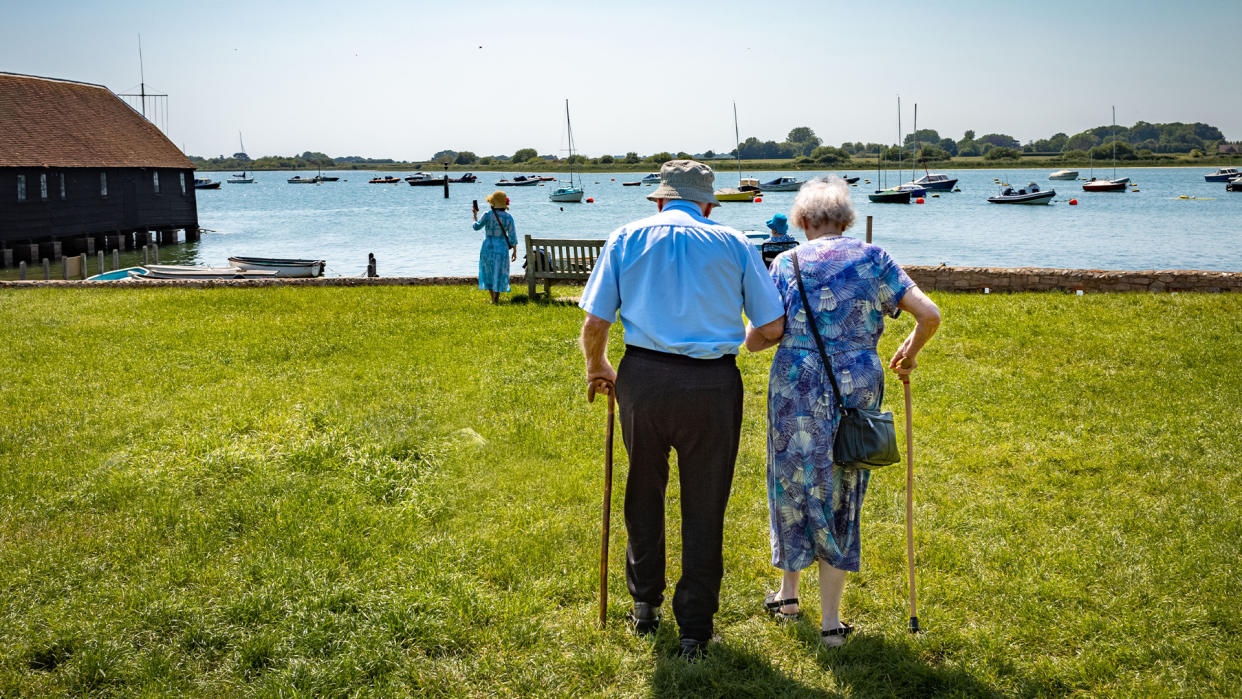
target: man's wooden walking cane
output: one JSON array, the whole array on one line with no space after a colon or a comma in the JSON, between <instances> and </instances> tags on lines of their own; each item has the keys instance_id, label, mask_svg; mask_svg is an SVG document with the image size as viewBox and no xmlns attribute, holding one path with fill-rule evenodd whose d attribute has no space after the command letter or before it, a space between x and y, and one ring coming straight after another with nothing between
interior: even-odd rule
<instances>
[{"instance_id":1,"label":"man's wooden walking cane","mask_svg":"<svg viewBox=\"0 0 1242 699\"><path fill-rule=\"evenodd\" d=\"M610 526L610 515L613 463L613 444L615 405L615 384L607 379L596 379L592 383L588 392L588 401L592 403L596 392L606 392L608 396L606 433L605 442L605 480L602 510L602 530L601 541L599 623L600 628L605 628L606 621L608 589L607 584Z\"/></svg>"},{"instance_id":2,"label":"man's wooden walking cane","mask_svg":"<svg viewBox=\"0 0 1242 699\"><path fill-rule=\"evenodd\" d=\"M920 633L919 622L917 613L913 529L913 463L912 401L909 374L900 377L904 387L907 466L906 491L906 533L909 585L909 600L910 610L909 629L911 633ZM906 358L902 357L900 365L906 368Z\"/></svg>"}]
</instances>

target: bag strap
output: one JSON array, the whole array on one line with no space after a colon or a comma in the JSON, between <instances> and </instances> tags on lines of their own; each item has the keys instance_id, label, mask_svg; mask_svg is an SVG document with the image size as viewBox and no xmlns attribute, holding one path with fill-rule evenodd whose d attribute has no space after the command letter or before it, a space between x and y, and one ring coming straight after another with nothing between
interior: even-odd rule
<instances>
[{"instance_id":1,"label":"bag strap","mask_svg":"<svg viewBox=\"0 0 1242 699\"><path fill-rule=\"evenodd\" d=\"M835 378L831 362L817 327L815 319L801 275L798 259L797 248L791 256L796 279L801 299L810 329L841 409L843 415L849 411L846 407L838 384Z\"/></svg>"},{"instance_id":2,"label":"bag strap","mask_svg":"<svg viewBox=\"0 0 1242 699\"><path fill-rule=\"evenodd\" d=\"M499 214L499 210L493 209L492 214L494 219L501 230L507 246L511 248L516 247L516 242L510 246L507 231Z\"/></svg>"}]
</instances>

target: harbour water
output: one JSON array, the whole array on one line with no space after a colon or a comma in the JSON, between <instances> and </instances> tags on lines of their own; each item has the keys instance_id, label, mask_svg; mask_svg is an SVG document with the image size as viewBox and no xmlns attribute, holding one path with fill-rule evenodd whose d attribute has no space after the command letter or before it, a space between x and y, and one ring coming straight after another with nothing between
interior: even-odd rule
<instances>
[{"instance_id":1,"label":"harbour water","mask_svg":"<svg viewBox=\"0 0 1242 699\"><path fill-rule=\"evenodd\" d=\"M851 188L859 218L849 235L864 236L866 215L874 216L874 241L889 250L900 263L1014 267L1025 266L1105 269L1188 269L1242 271L1242 193L1225 192L1223 183L1204 183L1203 168L1119 168L1118 177L1131 177L1139 192L1083 193L1080 181L1048 181L1049 170L945 170L959 179L960 192L927 193L924 205L872 204L865 195L876 186L876 172L849 172L871 180ZM200 225L213 231L169 256L182 263L223 264L230 255L325 258L329 275L355 276L364 273L368 253L375 253L383 276L475 275L482 233L471 230L471 203L496 190L495 181L522 173L482 172L476 184L451 184L451 197L444 200L442 188L367 183L377 172L339 171L340 181L309 185L287 185L291 172L256 172L254 184L224 184L221 189L197 191ZM603 238L619 225L654 213L654 205L645 199L652 186L622 187L622 182L639 180L641 173L587 173L583 186L594 203L556 204L547 200L554 183L507 189L520 237ZM765 231L764 223L774 212L788 212L796 193L765 193L761 203L726 203L712 217L741 230ZM999 190L994 178L1021 187L1032 181L1059 192L1050 206L994 205L985 200ZM823 172L745 172L764 181L782 175L807 179ZM737 186L737 174L721 167L716 186ZM908 169L903 178L888 172L888 185L910 180ZM523 258L520 250L512 272L520 275ZM1096 177L1111 176L1111 168L1095 168ZM198 173L222 181L231 173Z\"/></svg>"}]
</instances>

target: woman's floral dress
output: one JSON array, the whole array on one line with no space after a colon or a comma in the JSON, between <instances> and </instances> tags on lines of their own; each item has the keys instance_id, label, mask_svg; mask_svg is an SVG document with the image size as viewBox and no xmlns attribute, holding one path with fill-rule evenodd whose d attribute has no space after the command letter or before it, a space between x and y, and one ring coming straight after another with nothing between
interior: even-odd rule
<instances>
[{"instance_id":1,"label":"woman's floral dress","mask_svg":"<svg viewBox=\"0 0 1242 699\"><path fill-rule=\"evenodd\" d=\"M841 570L858 571L860 555L860 511L870 475L868 470L847 470L834 465L831 453L839 417L837 401L812 335L794 275L791 255L797 254L807 294L847 407L878 407L883 396L884 368L875 348L884 327L884 315L897 317L899 300L914 283L882 248L848 237L819 238L779 255L770 270L786 309L785 331L772 363L769 381L767 478L773 565L786 571L800 571L820 559Z\"/></svg>"},{"instance_id":2,"label":"woman's floral dress","mask_svg":"<svg viewBox=\"0 0 1242 699\"><path fill-rule=\"evenodd\" d=\"M485 237L480 251L479 266L479 289L500 292L510 292L510 248L517 245L516 225L512 216L505 210L492 209L486 213L476 222L472 224L475 230L485 229Z\"/></svg>"}]
</instances>

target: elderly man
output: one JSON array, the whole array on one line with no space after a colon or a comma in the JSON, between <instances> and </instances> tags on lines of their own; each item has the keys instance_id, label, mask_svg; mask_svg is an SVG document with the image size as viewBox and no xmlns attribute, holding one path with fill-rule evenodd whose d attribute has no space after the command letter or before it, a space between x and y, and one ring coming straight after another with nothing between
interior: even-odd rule
<instances>
[{"instance_id":1,"label":"elderly man","mask_svg":"<svg viewBox=\"0 0 1242 699\"><path fill-rule=\"evenodd\" d=\"M672 160L661 167L661 185L649 195L660 212L611 232L579 302L586 315L581 337L588 382L598 391L614 381L629 464L624 510L628 536L626 578L635 605L630 618L636 633L647 636L658 628L665 587L665 501L670 449L677 449L682 518L682 573L673 597L673 611L680 628L680 654L692 662L702 656L711 637L723 571L722 548L723 523L738 448L742 415L742 383L734 358L745 336L743 311L764 337L778 341L784 329L784 307L756 250L741 233L708 219L715 200L712 169L693 160ZM625 331L626 352L616 373L605 355L610 326L619 315Z\"/></svg>"}]
</instances>

